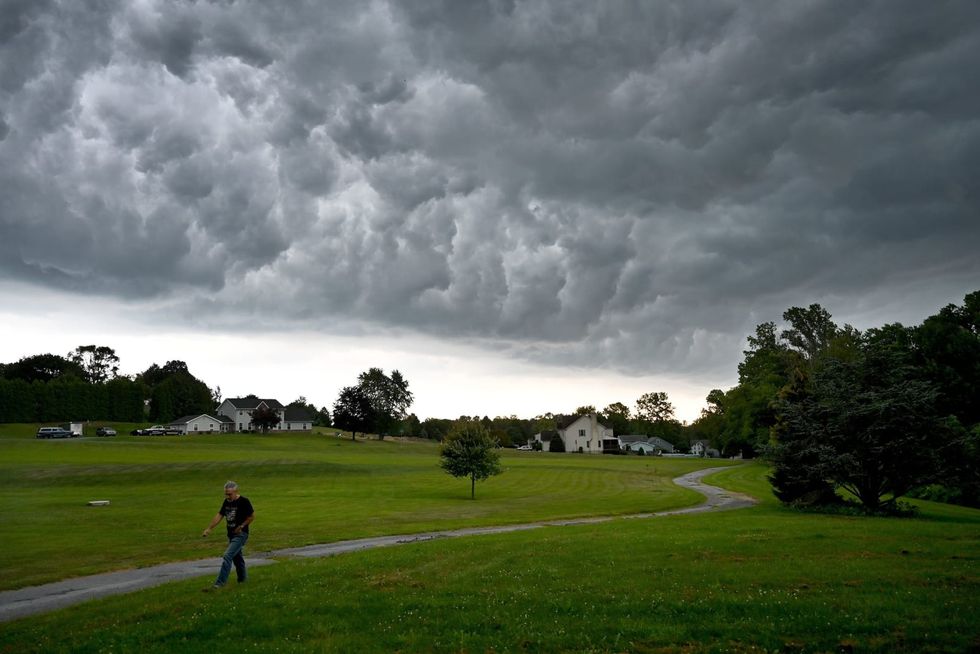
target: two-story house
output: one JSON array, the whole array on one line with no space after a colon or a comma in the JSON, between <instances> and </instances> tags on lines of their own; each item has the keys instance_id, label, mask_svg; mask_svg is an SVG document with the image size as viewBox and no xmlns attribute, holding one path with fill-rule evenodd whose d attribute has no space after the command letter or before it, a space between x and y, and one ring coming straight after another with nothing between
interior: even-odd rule
<instances>
[{"instance_id":1,"label":"two-story house","mask_svg":"<svg viewBox=\"0 0 980 654\"><path fill-rule=\"evenodd\" d=\"M596 414L565 416L558 418L555 432L543 432L535 435L534 440L541 442L543 451L552 451L551 445L557 437L561 438L566 452L600 453L605 452L619 451L621 447L619 440L613 433L613 429L599 422Z\"/></svg>"},{"instance_id":2,"label":"two-story house","mask_svg":"<svg viewBox=\"0 0 980 654\"><path fill-rule=\"evenodd\" d=\"M242 398L233 398L225 399L216 410L218 416L226 416L231 422L231 431L247 431L255 429L251 420L252 413L261 407L266 407L276 413L280 419L280 423L274 426L272 430L284 430L286 421L285 408L277 399L263 399L252 396Z\"/></svg>"}]
</instances>

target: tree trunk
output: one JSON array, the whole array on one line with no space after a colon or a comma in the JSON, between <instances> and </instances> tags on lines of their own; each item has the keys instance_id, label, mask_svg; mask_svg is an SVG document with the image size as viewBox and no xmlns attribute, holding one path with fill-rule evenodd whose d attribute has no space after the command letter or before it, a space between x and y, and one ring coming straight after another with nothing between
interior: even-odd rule
<instances>
[{"instance_id":1,"label":"tree trunk","mask_svg":"<svg viewBox=\"0 0 980 654\"><path fill-rule=\"evenodd\" d=\"M475 499L475 475L471 475L471 499Z\"/></svg>"},{"instance_id":2,"label":"tree trunk","mask_svg":"<svg viewBox=\"0 0 980 654\"><path fill-rule=\"evenodd\" d=\"M352 441L355 441L356 439L356 431L352 430Z\"/></svg>"}]
</instances>

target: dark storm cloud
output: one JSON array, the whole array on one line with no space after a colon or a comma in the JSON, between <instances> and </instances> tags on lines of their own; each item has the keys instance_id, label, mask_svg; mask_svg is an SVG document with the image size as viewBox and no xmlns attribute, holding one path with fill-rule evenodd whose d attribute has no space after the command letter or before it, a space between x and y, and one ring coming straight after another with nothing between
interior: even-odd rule
<instances>
[{"instance_id":1,"label":"dark storm cloud","mask_svg":"<svg viewBox=\"0 0 980 654\"><path fill-rule=\"evenodd\" d=\"M972 2L821 2L803 3L490 1L295 3L288 12L261 2L144 2L4 2L0 15L0 268L4 276L89 293L201 301L230 317L276 315L330 328L336 318L490 343L524 357L651 371L708 368L737 354L746 330L795 304L823 301L838 314L855 304L888 306L924 277L932 280L917 317L961 296L979 278L980 93L969 72L980 57L980 6Z\"/></svg>"}]
</instances>

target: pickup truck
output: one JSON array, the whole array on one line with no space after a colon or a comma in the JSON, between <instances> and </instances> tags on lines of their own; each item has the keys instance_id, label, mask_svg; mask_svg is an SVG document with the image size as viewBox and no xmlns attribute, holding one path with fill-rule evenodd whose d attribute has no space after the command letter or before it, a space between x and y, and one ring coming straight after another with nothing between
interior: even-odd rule
<instances>
[{"instance_id":1,"label":"pickup truck","mask_svg":"<svg viewBox=\"0 0 980 654\"><path fill-rule=\"evenodd\" d=\"M155 425L150 427L132 430L130 435L148 435L152 436L165 435L179 435L182 433L179 429L167 427L160 425Z\"/></svg>"},{"instance_id":2,"label":"pickup truck","mask_svg":"<svg viewBox=\"0 0 980 654\"><path fill-rule=\"evenodd\" d=\"M131 435L163 435L166 433L166 429L160 425L155 425L150 427L144 428L138 428L131 431Z\"/></svg>"}]
</instances>

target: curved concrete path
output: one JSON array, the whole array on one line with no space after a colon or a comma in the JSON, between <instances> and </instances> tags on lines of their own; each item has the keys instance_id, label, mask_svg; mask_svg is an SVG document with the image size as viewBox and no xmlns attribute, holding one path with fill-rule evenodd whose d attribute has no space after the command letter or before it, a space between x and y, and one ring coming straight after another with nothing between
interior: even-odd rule
<instances>
[{"instance_id":1,"label":"curved concrete path","mask_svg":"<svg viewBox=\"0 0 980 654\"><path fill-rule=\"evenodd\" d=\"M279 558L315 558L380 547L445 538L513 532L547 527L592 524L624 519L640 519L672 515L743 508L757 504L753 498L705 484L700 480L705 476L728 467L699 470L674 479L677 485L694 490L706 496L706 502L695 506L652 513L549 521L526 524L471 528L403 535L368 538L276 550L250 555L247 560L249 566L271 565ZM179 562L81 577L17 590L0 592L0 623L69 606L93 599L130 592L188 578L215 575L220 564L217 559L208 559Z\"/></svg>"}]
</instances>

